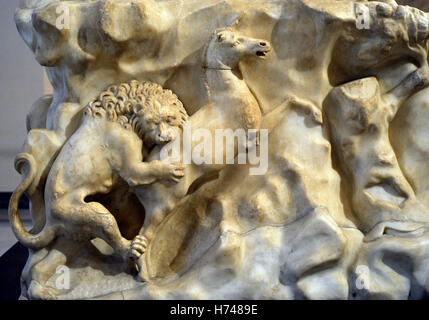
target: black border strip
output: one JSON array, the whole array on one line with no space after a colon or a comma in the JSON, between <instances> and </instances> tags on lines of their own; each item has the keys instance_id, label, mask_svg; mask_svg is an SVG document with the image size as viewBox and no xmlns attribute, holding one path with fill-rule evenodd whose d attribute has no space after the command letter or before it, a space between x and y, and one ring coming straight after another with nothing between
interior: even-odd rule
<instances>
[{"instance_id":1,"label":"black border strip","mask_svg":"<svg viewBox=\"0 0 429 320\"><path fill-rule=\"evenodd\" d=\"M0 192L0 209L8 209L9 203L9 201L12 195L12 192ZM20 198L19 207L21 209L28 209L29 207L29 202L28 198L24 195Z\"/></svg>"},{"instance_id":2,"label":"black border strip","mask_svg":"<svg viewBox=\"0 0 429 320\"><path fill-rule=\"evenodd\" d=\"M407 315L407 309L416 314L425 314L427 307L427 301L332 301L289 301L279 300L275 301L267 300L262 301L254 300L250 301L244 300L214 300L208 301L204 300L194 301L184 300L178 301L168 300L116 301L72 301L0 301L0 306L3 313L16 314L18 310L21 318L33 319L35 314L42 314L48 319L53 319L65 312L69 318L91 318L95 319L112 318L112 313L124 318L124 313L138 315L142 313L154 315L159 319L185 320L190 319L206 319L210 320L223 319L231 320L238 319L254 320L271 319L295 319L294 315L298 315L302 318L313 319L315 314L324 314L333 319L344 319L346 314L352 312L363 319L367 319L369 312L372 317L385 318L396 318L389 316ZM236 306L243 305L256 305L257 314L214 314L213 309L222 305ZM174 314L173 309L179 307L203 307L213 312L204 312L200 318L197 314L190 315Z\"/></svg>"}]
</instances>

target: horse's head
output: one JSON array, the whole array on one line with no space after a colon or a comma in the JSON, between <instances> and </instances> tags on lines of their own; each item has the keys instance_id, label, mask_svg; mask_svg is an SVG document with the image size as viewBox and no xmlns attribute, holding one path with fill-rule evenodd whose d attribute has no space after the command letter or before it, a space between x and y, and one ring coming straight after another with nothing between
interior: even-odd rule
<instances>
[{"instance_id":1,"label":"horse's head","mask_svg":"<svg viewBox=\"0 0 429 320\"><path fill-rule=\"evenodd\" d=\"M245 57L252 56L259 58L265 58L268 53L271 49L270 43L266 40L250 38L228 29L218 29L213 35L208 45L205 60L206 67L224 69L233 69L237 67L239 61Z\"/></svg>"}]
</instances>

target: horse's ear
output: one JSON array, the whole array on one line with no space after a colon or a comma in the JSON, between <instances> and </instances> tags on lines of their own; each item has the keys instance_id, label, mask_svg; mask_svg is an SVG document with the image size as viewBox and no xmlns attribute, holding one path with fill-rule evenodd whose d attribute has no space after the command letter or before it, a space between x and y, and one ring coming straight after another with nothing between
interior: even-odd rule
<instances>
[{"instance_id":1,"label":"horse's ear","mask_svg":"<svg viewBox=\"0 0 429 320\"><path fill-rule=\"evenodd\" d=\"M220 27L222 28L217 28L214 32L215 35L219 33L221 33L225 31L226 31L230 30L226 27Z\"/></svg>"},{"instance_id":2,"label":"horse's ear","mask_svg":"<svg viewBox=\"0 0 429 320\"><path fill-rule=\"evenodd\" d=\"M232 28L231 29L238 26L240 22L240 17L237 17L230 25L228 28Z\"/></svg>"}]
</instances>

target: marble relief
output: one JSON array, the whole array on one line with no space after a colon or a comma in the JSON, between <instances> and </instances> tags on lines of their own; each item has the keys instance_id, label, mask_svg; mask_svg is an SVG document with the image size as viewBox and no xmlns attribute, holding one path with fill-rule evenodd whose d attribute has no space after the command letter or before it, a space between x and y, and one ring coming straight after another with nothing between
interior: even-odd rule
<instances>
[{"instance_id":1,"label":"marble relief","mask_svg":"<svg viewBox=\"0 0 429 320\"><path fill-rule=\"evenodd\" d=\"M35 101L27 117L28 136L14 163L23 180L10 199L9 214L12 228L19 241L29 249L30 255L22 274L22 297L28 299L421 299L429 297L429 248L429 199L426 174L429 155L428 125L429 73L429 7L425 1L295 0L158 0L98 0L92 1L22 0L14 18L20 34L48 75L54 93ZM24 193L30 198L33 229L26 230L19 217L18 202Z\"/></svg>"}]
</instances>

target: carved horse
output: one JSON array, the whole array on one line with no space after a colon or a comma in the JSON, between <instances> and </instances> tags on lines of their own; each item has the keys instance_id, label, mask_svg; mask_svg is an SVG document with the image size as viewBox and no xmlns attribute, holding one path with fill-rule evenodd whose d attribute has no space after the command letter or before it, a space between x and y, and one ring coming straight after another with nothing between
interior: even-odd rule
<instances>
[{"instance_id":1,"label":"carved horse","mask_svg":"<svg viewBox=\"0 0 429 320\"><path fill-rule=\"evenodd\" d=\"M209 95L209 102L190 117L189 122L191 131L202 128L210 131L214 140L216 129L230 129L259 130L261 121L261 111L258 103L245 82L240 76L239 64L244 58L253 57L260 59L264 59L270 50L270 43L265 40L246 37L228 29L220 29L213 33L204 51L203 64L206 85ZM136 255L143 254L148 243L153 237L155 229L175 207L179 201L187 195L191 186L199 181L206 181L211 176L223 168L226 164L214 164L214 153L212 164L197 165L193 163L185 166L185 176L179 183L173 186L169 186L159 183L138 187L135 193L145 208L146 214L145 221L140 234L146 237L146 241L137 245ZM159 158L161 149L152 154L152 158ZM193 141L190 150L194 149L198 142ZM141 258L138 264L142 264ZM154 160L149 158L148 161Z\"/></svg>"}]
</instances>

